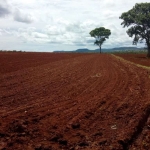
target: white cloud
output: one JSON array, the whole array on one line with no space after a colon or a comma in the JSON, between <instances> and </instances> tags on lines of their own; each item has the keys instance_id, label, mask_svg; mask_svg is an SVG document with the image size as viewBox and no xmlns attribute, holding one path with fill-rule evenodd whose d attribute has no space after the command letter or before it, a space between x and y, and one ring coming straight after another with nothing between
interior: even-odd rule
<instances>
[{"instance_id":1,"label":"white cloud","mask_svg":"<svg viewBox=\"0 0 150 150\"><path fill-rule=\"evenodd\" d=\"M10 8L10 7L7 2L7 0L1 0L0 3L0 17L3 17L11 13Z\"/></svg>"},{"instance_id":2,"label":"white cloud","mask_svg":"<svg viewBox=\"0 0 150 150\"><path fill-rule=\"evenodd\" d=\"M45 34L37 32L33 32L32 34L33 38L44 38L42 39L46 38L47 40L48 36Z\"/></svg>"},{"instance_id":3,"label":"white cloud","mask_svg":"<svg viewBox=\"0 0 150 150\"><path fill-rule=\"evenodd\" d=\"M2 34L2 29L0 29L0 37Z\"/></svg>"},{"instance_id":4,"label":"white cloud","mask_svg":"<svg viewBox=\"0 0 150 150\"><path fill-rule=\"evenodd\" d=\"M66 32L65 27L61 27L54 25L50 25L46 26L44 30L48 35L55 36L64 34Z\"/></svg>"},{"instance_id":5,"label":"white cloud","mask_svg":"<svg viewBox=\"0 0 150 150\"><path fill-rule=\"evenodd\" d=\"M128 11L130 9L137 3L142 2L146 2L146 0L132 0L134 1L126 0L107 0L103 1L99 0L82 0L78 1L62 0L57 0L53 1L49 0L6 0L0 0L0 16L1 21L0 28L1 28L0 32L3 36L0 36L0 41L4 35L6 39L10 39L16 44L17 42L22 43L22 49L28 47L37 48L30 45L35 44L40 44L47 47L52 47L58 49L64 49L68 50L85 47L92 49L98 48L93 46L94 38L91 38L89 34L90 31L97 27L101 27L102 26L111 30L111 35L109 39L107 39L103 46L104 48L108 48L117 46L132 45L132 39L127 36L126 30L120 25L122 20L118 19L122 12ZM5 45L7 50L7 44L3 41L0 48ZM6 9L1 12L1 6ZM10 13L9 17L6 16Z\"/></svg>"},{"instance_id":6,"label":"white cloud","mask_svg":"<svg viewBox=\"0 0 150 150\"><path fill-rule=\"evenodd\" d=\"M30 14L25 13L22 11L18 9L16 9L14 13L14 20L19 22L28 23L32 23L34 20L32 15Z\"/></svg>"}]
</instances>

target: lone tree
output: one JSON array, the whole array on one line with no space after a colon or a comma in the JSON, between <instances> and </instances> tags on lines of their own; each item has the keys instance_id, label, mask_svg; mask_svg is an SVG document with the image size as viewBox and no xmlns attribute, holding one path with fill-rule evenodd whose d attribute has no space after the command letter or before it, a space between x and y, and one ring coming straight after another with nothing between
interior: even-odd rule
<instances>
[{"instance_id":1,"label":"lone tree","mask_svg":"<svg viewBox=\"0 0 150 150\"><path fill-rule=\"evenodd\" d=\"M139 42L143 42L141 41L145 40L147 47L148 50L147 57L150 57L150 3L137 3L132 9L127 12L122 13L121 17L119 18L125 20L120 24L124 26L122 27L127 27L132 26L127 30L127 34L130 36L128 37L134 37L133 42L135 45Z\"/></svg>"},{"instance_id":2,"label":"lone tree","mask_svg":"<svg viewBox=\"0 0 150 150\"><path fill-rule=\"evenodd\" d=\"M108 29L103 28L105 27L99 27L101 28L96 28L89 33L91 36L92 38L93 36L96 40L94 43L94 44L99 46L100 50L100 54L101 52L101 47L104 42L106 39L107 37L108 39L111 34L110 30Z\"/></svg>"}]
</instances>

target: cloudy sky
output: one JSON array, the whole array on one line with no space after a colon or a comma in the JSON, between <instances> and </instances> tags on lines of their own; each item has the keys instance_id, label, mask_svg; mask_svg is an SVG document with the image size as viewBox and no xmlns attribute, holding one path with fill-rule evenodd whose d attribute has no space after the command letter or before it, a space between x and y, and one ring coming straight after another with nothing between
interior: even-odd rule
<instances>
[{"instance_id":1,"label":"cloudy sky","mask_svg":"<svg viewBox=\"0 0 150 150\"><path fill-rule=\"evenodd\" d=\"M110 48L124 46L132 46L132 39L127 36L126 32L127 28L124 28L120 25L122 21L119 17L122 13L127 11L131 9L137 3L146 2L150 2L150 0L85 0L0 0L0 50L14 50L37 51L43 51L66 50L75 50L81 48L95 49L99 47L93 45L94 39L90 37L89 32L97 27L104 27L110 29L112 34L108 40L103 44L103 48ZM140 43L138 46L141 47Z\"/></svg>"}]
</instances>

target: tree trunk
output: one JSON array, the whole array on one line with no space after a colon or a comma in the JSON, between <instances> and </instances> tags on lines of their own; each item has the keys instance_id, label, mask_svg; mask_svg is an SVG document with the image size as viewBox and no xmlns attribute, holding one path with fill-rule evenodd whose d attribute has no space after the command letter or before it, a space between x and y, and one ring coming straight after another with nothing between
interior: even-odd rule
<instances>
[{"instance_id":1,"label":"tree trunk","mask_svg":"<svg viewBox=\"0 0 150 150\"><path fill-rule=\"evenodd\" d=\"M150 46L149 44L148 49L147 57L150 58Z\"/></svg>"},{"instance_id":2,"label":"tree trunk","mask_svg":"<svg viewBox=\"0 0 150 150\"><path fill-rule=\"evenodd\" d=\"M149 37L146 41L147 48L148 54L147 52L147 57L150 58L150 41Z\"/></svg>"},{"instance_id":3,"label":"tree trunk","mask_svg":"<svg viewBox=\"0 0 150 150\"><path fill-rule=\"evenodd\" d=\"M101 45L100 47L100 54L101 52Z\"/></svg>"}]
</instances>

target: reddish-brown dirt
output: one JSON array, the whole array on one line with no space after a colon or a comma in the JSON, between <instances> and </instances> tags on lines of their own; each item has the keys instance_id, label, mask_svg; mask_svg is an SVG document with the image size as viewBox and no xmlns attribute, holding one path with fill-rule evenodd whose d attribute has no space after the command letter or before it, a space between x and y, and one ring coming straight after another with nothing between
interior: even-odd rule
<instances>
[{"instance_id":1,"label":"reddish-brown dirt","mask_svg":"<svg viewBox=\"0 0 150 150\"><path fill-rule=\"evenodd\" d=\"M149 71L139 68L135 65L122 61L108 54L70 54L36 53L0 53L0 115L0 150L7 150L79 150L83 149L88 150L125 150L150 149L150 90L150 84Z\"/></svg>"},{"instance_id":2,"label":"reddish-brown dirt","mask_svg":"<svg viewBox=\"0 0 150 150\"><path fill-rule=\"evenodd\" d=\"M150 59L146 57L148 55L146 54L142 54L136 53L138 54L134 53L136 54L128 53L124 53L126 54L121 53L119 54L114 54L121 57L129 61L142 65L150 67Z\"/></svg>"}]
</instances>

